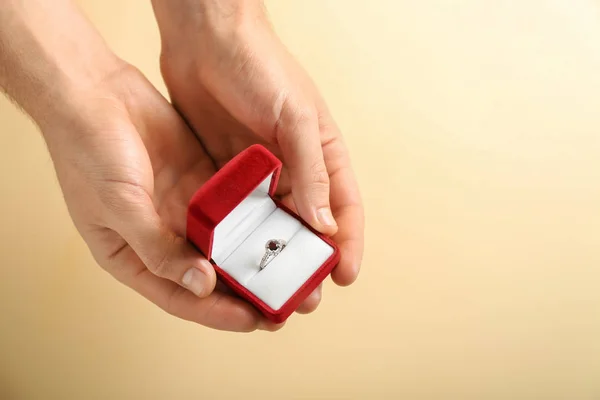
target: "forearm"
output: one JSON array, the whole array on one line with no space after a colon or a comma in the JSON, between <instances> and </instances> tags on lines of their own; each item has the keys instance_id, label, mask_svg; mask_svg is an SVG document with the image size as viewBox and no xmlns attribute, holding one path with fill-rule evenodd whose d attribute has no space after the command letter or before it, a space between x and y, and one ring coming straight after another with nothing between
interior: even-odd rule
<instances>
[{"instance_id":1,"label":"forearm","mask_svg":"<svg viewBox=\"0 0 600 400\"><path fill-rule=\"evenodd\" d=\"M53 113L62 110L73 98L73 94L93 85L102 80L106 74L118 67L119 61L108 49L102 39L87 20L69 0L4 0L0 10L0 87L34 119L39 123Z\"/></svg>"}]
</instances>

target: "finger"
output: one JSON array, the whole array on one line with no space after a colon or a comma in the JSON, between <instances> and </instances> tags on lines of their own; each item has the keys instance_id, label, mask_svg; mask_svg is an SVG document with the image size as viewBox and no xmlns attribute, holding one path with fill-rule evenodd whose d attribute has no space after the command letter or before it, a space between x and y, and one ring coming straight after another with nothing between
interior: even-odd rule
<instances>
[{"instance_id":1,"label":"finger","mask_svg":"<svg viewBox=\"0 0 600 400\"><path fill-rule=\"evenodd\" d=\"M297 313L302 314L308 314L316 310L320 303L322 298L322 283L312 292L300 306L296 311Z\"/></svg>"},{"instance_id":2,"label":"finger","mask_svg":"<svg viewBox=\"0 0 600 400\"><path fill-rule=\"evenodd\" d=\"M340 262L331 273L332 279L338 286L347 286L353 283L357 278L360 271L363 254L364 239L362 231L358 227L362 226L360 216L362 211L359 207L349 206L335 213L340 225L340 229L333 239L338 245L341 256ZM355 230L351 227L357 227Z\"/></svg>"},{"instance_id":3,"label":"finger","mask_svg":"<svg viewBox=\"0 0 600 400\"><path fill-rule=\"evenodd\" d=\"M284 105L276 126L276 135L284 161L288 169L292 188L292 194L300 216L318 231L331 235L337 231L337 225L333 216L329 202L330 192L329 174L323 156L318 120L316 112L303 110L287 101Z\"/></svg>"},{"instance_id":4,"label":"finger","mask_svg":"<svg viewBox=\"0 0 600 400\"><path fill-rule=\"evenodd\" d=\"M289 173L285 165L281 170L281 172L277 184L276 195L280 196L284 196L290 194L292 189L290 180Z\"/></svg>"},{"instance_id":5,"label":"finger","mask_svg":"<svg viewBox=\"0 0 600 400\"><path fill-rule=\"evenodd\" d=\"M170 281L158 277L145 270L137 278L133 288L142 295L152 301L165 311L177 317L200 324L213 329L240 332L250 332L259 328L262 318L249 305L238 299L216 291L206 298L200 298Z\"/></svg>"},{"instance_id":6,"label":"finger","mask_svg":"<svg viewBox=\"0 0 600 400\"><path fill-rule=\"evenodd\" d=\"M291 193L290 194L284 195L280 200L283 205L288 208L293 212L297 214L298 214L298 212L292 196Z\"/></svg>"},{"instance_id":7,"label":"finger","mask_svg":"<svg viewBox=\"0 0 600 400\"><path fill-rule=\"evenodd\" d=\"M114 228L132 248L150 272L159 277L168 279L191 291L195 295L201 297L208 296L213 290L216 283L216 274L211 264L182 237L177 235L165 224L157 213L149 195L142 189L130 185L119 190L119 197L111 206L113 220L111 224Z\"/></svg>"},{"instance_id":8,"label":"finger","mask_svg":"<svg viewBox=\"0 0 600 400\"><path fill-rule=\"evenodd\" d=\"M364 243L364 211L357 183L352 170L348 153L335 124L329 122L325 129L329 130L335 139L329 141L323 149L325 160L330 171L331 189L331 202L334 215L338 224L339 228L333 239L340 247L341 259L338 265L332 272L332 278L336 284L344 286L351 284L355 281L359 273L363 255Z\"/></svg>"},{"instance_id":9,"label":"finger","mask_svg":"<svg viewBox=\"0 0 600 400\"><path fill-rule=\"evenodd\" d=\"M277 328L267 322L255 309L245 302L232 296L216 291L206 298L199 298L175 283L152 274L131 247L127 247L114 258L108 270L115 278L170 314L183 319L194 322L213 329L240 332L249 332L258 329L270 328L272 330Z\"/></svg>"},{"instance_id":10,"label":"finger","mask_svg":"<svg viewBox=\"0 0 600 400\"><path fill-rule=\"evenodd\" d=\"M180 318L194 322L213 329L237 332L250 332L257 329L271 331L280 330L285 324L275 324L268 321L246 302L232 295L216 290L209 296L205 298L199 298L175 283L152 274L131 247L127 246L122 250L118 252L105 267L112 276L170 314Z\"/></svg>"}]
</instances>

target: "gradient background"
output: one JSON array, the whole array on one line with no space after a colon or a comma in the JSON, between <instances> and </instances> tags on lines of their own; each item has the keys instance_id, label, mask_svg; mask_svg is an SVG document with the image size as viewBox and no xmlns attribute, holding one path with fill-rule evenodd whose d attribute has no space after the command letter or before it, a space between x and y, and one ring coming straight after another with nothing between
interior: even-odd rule
<instances>
[{"instance_id":1,"label":"gradient background","mask_svg":"<svg viewBox=\"0 0 600 400\"><path fill-rule=\"evenodd\" d=\"M311 316L294 316L282 332L245 335L216 332L172 318L107 275L95 263L69 220L44 144L32 124L7 101L0 99L0 399L600 399L600 4L595 0L482 1L478 0L270 0L267 4L279 34L317 81L347 138L367 209L367 244L362 273L356 284L346 289L326 283L322 306ZM164 92L158 68L159 40L149 1L86 0L80 2L117 53L140 68Z\"/></svg>"}]
</instances>

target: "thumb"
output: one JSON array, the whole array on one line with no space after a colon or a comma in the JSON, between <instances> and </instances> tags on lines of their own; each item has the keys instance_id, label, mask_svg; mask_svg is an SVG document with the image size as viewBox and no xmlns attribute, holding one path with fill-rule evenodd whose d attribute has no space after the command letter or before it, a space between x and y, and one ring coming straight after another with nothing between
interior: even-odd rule
<instances>
[{"instance_id":1,"label":"thumb","mask_svg":"<svg viewBox=\"0 0 600 400\"><path fill-rule=\"evenodd\" d=\"M216 283L216 274L211 264L184 238L178 235L165 224L157 213L151 199L146 195L138 196L132 201L127 201L125 207L118 208L114 214L114 225L115 229L131 247L142 261L148 270L155 275L172 281L189 290L199 297L206 297L213 291Z\"/></svg>"},{"instance_id":2,"label":"thumb","mask_svg":"<svg viewBox=\"0 0 600 400\"><path fill-rule=\"evenodd\" d=\"M331 210L329 198L330 190L329 177L323 155L320 136L318 119L315 112L301 112L284 108L277 124L277 140L290 176L293 199L301 217L317 230L325 234L333 235L338 229Z\"/></svg>"}]
</instances>

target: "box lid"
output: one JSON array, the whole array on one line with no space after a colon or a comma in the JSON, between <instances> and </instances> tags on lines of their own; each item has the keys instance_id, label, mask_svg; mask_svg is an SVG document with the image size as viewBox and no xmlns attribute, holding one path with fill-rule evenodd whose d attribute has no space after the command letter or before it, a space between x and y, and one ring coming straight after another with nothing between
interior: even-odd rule
<instances>
[{"instance_id":1,"label":"box lid","mask_svg":"<svg viewBox=\"0 0 600 400\"><path fill-rule=\"evenodd\" d=\"M187 237L208 259L212 259L216 235L218 243L220 237L230 235L227 218L244 218L242 214L253 210L248 210L261 196L268 197L274 195L283 163L262 145L253 145L240 153L224 166L194 194L188 206L187 223ZM230 215L235 210L236 215ZM244 202L244 207L239 205ZM249 197L255 200L249 201Z\"/></svg>"}]
</instances>

